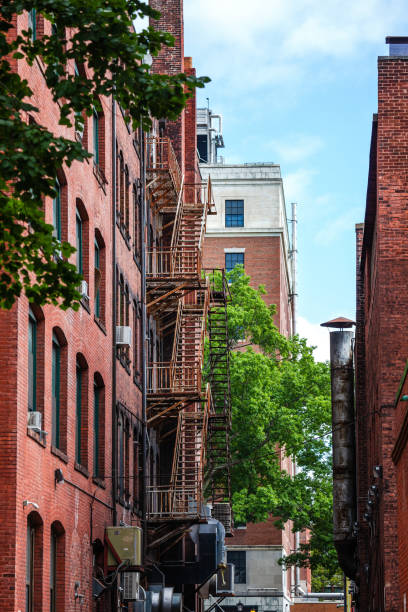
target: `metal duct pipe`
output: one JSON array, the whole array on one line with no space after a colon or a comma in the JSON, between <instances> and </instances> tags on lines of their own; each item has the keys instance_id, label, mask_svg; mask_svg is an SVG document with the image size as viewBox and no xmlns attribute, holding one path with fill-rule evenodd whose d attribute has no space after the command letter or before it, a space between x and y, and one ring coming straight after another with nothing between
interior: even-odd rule
<instances>
[{"instance_id":1,"label":"metal duct pipe","mask_svg":"<svg viewBox=\"0 0 408 612\"><path fill-rule=\"evenodd\" d=\"M332 411L333 455L333 498L334 512L333 517L334 543L338 553L340 567L349 578L354 579L356 574L354 555L355 547L355 537L353 533L353 525L355 521L356 495L355 470L355 439L354 416L354 382L352 342L354 337L353 331L330 331L330 340Z\"/></svg>"}]
</instances>

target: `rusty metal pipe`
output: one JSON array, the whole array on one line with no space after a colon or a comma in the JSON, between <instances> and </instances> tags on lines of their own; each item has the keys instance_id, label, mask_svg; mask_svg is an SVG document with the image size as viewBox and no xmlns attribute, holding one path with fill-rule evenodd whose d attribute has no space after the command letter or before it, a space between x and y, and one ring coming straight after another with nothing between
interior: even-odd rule
<instances>
[{"instance_id":1,"label":"rusty metal pipe","mask_svg":"<svg viewBox=\"0 0 408 612\"><path fill-rule=\"evenodd\" d=\"M354 579L356 571L354 558L355 540L353 533L353 525L356 519L355 441L354 412L354 380L352 343L354 335L352 331L330 331L331 388L332 392L332 422L333 444L333 498L334 512L333 517L334 543L338 553L340 567L348 577Z\"/></svg>"}]
</instances>

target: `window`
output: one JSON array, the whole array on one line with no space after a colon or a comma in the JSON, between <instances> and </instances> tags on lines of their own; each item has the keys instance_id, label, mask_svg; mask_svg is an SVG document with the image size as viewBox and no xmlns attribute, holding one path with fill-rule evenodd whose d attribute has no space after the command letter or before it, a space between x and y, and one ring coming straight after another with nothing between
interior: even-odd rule
<instances>
[{"instance_id":1,"label":"window","mask_svg":"<svg viewBox=\"0 0 408 612\"><path fill-rule=\"evenodd\" d=\"M56 603L56 595L57 585L56 576L57 554L57 536L54 529L51 530L50 547L50 612L57 612Z\"/></svg>"},{"instance_id":2,"label":"window","mask_svg":"<svg viewBox=\"0 0 408 612\"><path fill-rule=\"evenodd\" d=\"M134 253L137 263L140 264L141 260L142 236L142 202L141 183L139 179L133 187L134 228Z\"/></svg>"},{"instance_id":3,"label":"window","mask_svg":"<svg viewBox=\"0 0 408 612\"><path fill-rule=\"evenodd\" d=\"M75 449L75 461L79 464L81 464L81 446L82 412L82 380L83 376L80 364L79 364L77 360L76 369L76 426Z\"/></svg>"},{"instance_id":4,"label":"window","mask_svg":"<svg viewBox=\"0 0 408 612\"><path fill-rule=\"evenodd\" d=\"M198 135L197 136L197 149L198 151L199 161L204 163L208 163L208 138L206 134L202 135L202 134Z\"/></svg>"},{"instance_id":5,"label":"window","mask_svg":"<svg viewBox=\"0 0 408 612\"><path fill-rule=\"evenodd\" d=\"M233 270L236 265L244 265L244 253L234 252L230 253L225 253L225 266L226 272L231 272L229 271Z\"/></svg>"},{"instance_id":6,"label":"window","mask_svg":"<svg viewBox=\"0 0 408 612\"><path fill-rule=\"evenodd\" d=\"M56 192L53 202L53 218L52 222L53 228L53 236L61 242L61 205L62 193L61 186L58 180L56 180L55 188Z\"/></svg>"},{"instance_id":7,"label":"window","mask_svg":"<svg viewBox=\"0 0 408 612\"><path fill-rule=\"evenodd\" d=\"M82 354L78 354L76 361L76 404L75 439L75 462L80 465L86 468L88 467L88 367L85 359Z\"/></svg>"},{"instance_id":8,"label":"window","mask_svg":"<svg viewBox=\"0 0 408 612\"><path fill-rule=\"evenodd\" d=\"M246 584L246 551L227 551L227 562L234 564L235 568L235 583L240 584Z\"/></svg>"},{"instance_id":9,"label":"window","mask_svg":"<svg viewBox=\"0 0 408 612\"><path fill-rule=\"evenodd\" d=\"M52 348L52 443L56 448L60 448L60 409L61 399L60 395L61 389L61 347L57 337L54 333L53 335Z\"/></svg>"},{"instance_id":10,"label":"window","mask_svg":"<svg viewBox=\"0 0 408 612\"><path fill-rule=\"evenodd\" d=\"M97 372L94 377L93 402L93 477L103 479L105 470L104 459L105 431L104 394L104 384L100 375Z\"/></svg>"},{"instance_id":11,"label":"window","mask_svg":"<svg viewBox=\"0 0 408 612\"><path fill-rule=\"evenodd\" d=\"M43 609L42 604L42 584L43 562L42 554L43 546L43 524L40 516L36 512L32 512L28 517L27 522L26 545L26 612L35 612Z\"/></svg>"},{"instance_id":12,"label":"window","mask_svg":"<svg viewBox=\"0 0 408 612\"><path fill-rule=\"evenodd\" d=\"M64 608L65 598L65 534L64 527L57 521L51 525L50 546L50 612L58 612Z\"/></svg>"},{"instance_id":13,"label":"window","mask_svg":"<svg viewBox=\"0 0 408 612\"><path fill-rule=\"evenodd\" d=\"M244 200L225 200L225 227L244 227Z\"/></svg>"},{"instance_id":14,"label":"window","mask_svg":"<svg viewBox=\"0 0 408 612\"><path fill-rule=\"evenodd\" d=\"M96 230L94 240L94 312L95 316L100 322L104 322L105 316L105 253L104 242L99 230Z\"/></svg>"},{"instance_id":15,"label":"window","mask_svg":"<svg viewBox=\"0 0 408 612\"><path fill-rule=\"evenodd\" d=\"M93 111L93 142L94 164L98 166L100 162L100 158L99 135L99 115L95 108Z\"/></svg>"},{"instance_id":16,"label":"window","mask_svg":"<svg viewBox=\"0 0 408 612\"><path fill-rule=\"evenodd\" d=\"M29 313L28 345L28 411L35 411L37 407L36 389L37 377L37 320L30 308Z\"/></svg>"},{"instance_id":17,"label":"window","mask_svg":"<svg viewBox=\"0 0 408 612\"><path fill-rule=\"evenodd\" d=\"M30 30L31 28L31 40L34 41L37 39L37 20L36 9L32 9L29 11L28 20L28 26Z\"/></svg>"},{"instance_id":18,"label":"window","mask_svg":"<svg viewBox=\"0 0 408 612\"><path fill-rule=\"evenodd\" d=\"M142 505L142 496L143 495L142 480L143 447L142 442L142 428L138 422L133 432L133 505L135 510L140 510Z\"/></svg>"},{"instance_id":19,"label":"window","mask_svg":"<svg viewBox=\"0 0 408 612\"><path fill-rule=\"evenodd\" d=\"M83 275L83 226L81 217L77 208L76 213L76 245L77 253L76 251L77 266L77 270L79 274Z\"/></svg>"},{"instance_id":20,"label":"window","mask_svg":"<svg viewBox=\"0 0 408 612\"><path fill-rule=\"evenodd\" d=\"M52 421L51 443L53 447L66 454L67 430L67 420L66 416L67 402L67 389L68 381L67 372L68 368L67 359L67 345L65 337L61 329L57 327L53 328L52 343Z\"/></svg>"},{"instance_id":21,"label":"window","mask_svg":"<svg viewBox=\"0 0 408 612\"><path fill-rule=\"evenodd\" d=\"M94 256L95 276L95 315L98 319L101 318L101 299L100 292L101 294L100 287L101 274L100 265L100 249L97 241L95 240L94 246L95 250Z\"/></svg>"},{"instance_id":22,"label":"window","mask_svg":"<svg viewBox=\"0 0 408 612\"><path fill-rule=\"evenodd\" d=\"M124 224L126 229L126 233L129 238L130 220L129 196L130 188L129 172L127 164L125 167L124 188L125 186L124 203Z\"/></svg>"},{"instance_id":23,"label":"window","mask_svg":"<svg viewBox=\"0 0 408 612\"><path fill-rule=\"evenodd\" d=\"M27 526L26 555L26 612L33 612L34 608L34 563L35 541L35 528L32 526L30 521L28 521Z\"/></svg>"}]
</instances>

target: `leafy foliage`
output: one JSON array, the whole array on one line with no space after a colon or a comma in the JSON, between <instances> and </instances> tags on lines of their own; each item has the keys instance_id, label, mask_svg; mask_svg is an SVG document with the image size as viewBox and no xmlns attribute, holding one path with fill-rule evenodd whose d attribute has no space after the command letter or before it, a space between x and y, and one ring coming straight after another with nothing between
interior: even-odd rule
<instances>
[{"instance_id":1,"label":"leafy foliage","mask_svg":"<svg viewBox=\"0 0 408 612\"><path fill-rule=\"evenodd\" d=\"M308 347L305 340L298 337L289 339L282 336L274 324L275 307L266 305L263 299L264 288L253 289L249 284L250 279L238 265L229 275L232 301L228 308L229 335L232 340L231 371L232 413L232 479L234 519L240 522L258 522L266 520L270 516L279 517L276 522L282 529L285 521L292 520L294 530L309 530L310 540L298 554L285 558L285 565L298 563L316 568L324 565L330 577L338 568L336 555L332 540L332 489L330 380L328 364L314 362L312 347ZM285 470L285 457L296 457L298 473L292 477Z\"/></svg>"},{"instance_id":2,"label":"leafy foliage","mask_svg":"<svg viewBox=\"0 0 408 612\"><path fill-rule=\"evenodd\" d=\"M0 266L1 273L0 307L10 308L23 289L30 300L42 304L50 302L65 308L78 306L79 295L77 288L81 278L69 258L75 249L67 243L60 243L52 234L52 226L44 222L43 205L45 197L55 197L55 179L63 165L69 166L76 161L81 162L91 156L80 143L65 137L57 137L43 126L28 120L29 114L39 111L33 102L33 93L28 82L13 69L16 61L24 61L41 69L47 86L59 112L59 124L67 127L66 135L83 129L84 118L101 108L101 96L114 96L134 129L141 125L146 131L151 127L151 117L176 119L195 87L202 87L210 79L183 75L160 75L151 73L144 59L147 54L157 55L162 45L171 45L175 42L170 35L149 27L138 33L134 32L133 21L138 17L157 18L159 14L140 0L9 0L0 4ZM15 18L26 11L53 24L50 32L35 37L31 28L17 34L15 30ZM61 251L64 258L54 256Z\"/></svg>"}]
</instances>

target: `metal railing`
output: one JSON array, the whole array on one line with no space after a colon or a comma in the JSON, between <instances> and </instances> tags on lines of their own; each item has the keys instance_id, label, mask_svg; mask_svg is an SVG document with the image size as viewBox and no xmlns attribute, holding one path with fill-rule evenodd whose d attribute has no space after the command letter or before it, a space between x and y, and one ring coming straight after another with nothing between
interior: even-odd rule
<instances>
[{"instance_id":1,"label":"metal railing","mask_svg":"<svg viewBox=\"0 0 408 612\"><path fill-rule=\"evenodd\" d=\"M178 277L199 276L201 272L201 253L196 247L170 247L147 250L146 259L147 266L146 273L147 280L154 278L162 279Z\"/></svg>"},{"instance_id":2,"label":"metal railing","mask_svg":"<svg viewBox=\"0 0 408 612\"><path fill-rule=\"evenodd\" d=\"M156 171L168 171L170 175L177 194L181 191L182 177L180 169L173 147L169 138L168 137L146 136L146 169L148 173L153 173Z\"/></svg>"},{"instance_id":3,"label":"metal railing","mask_svg":"<svg viewBox=\"0 0 408 612\"><path fill-rule=\"evenodd\" d=\"M198 360L192 362L179 364L171 362L154 362L149 364L147 370L147 393L162 393L171 394L200 392L201 388L201 372L200 363Z\"/></svg>"},{"instance_id":4,"label":"metal railing","mask_svg":"<svg viewBox=\"0 0 408 612\"><path fill-rule=\"evenodd\" d=\"M147 486L147 520L160 519L179 518L194 518L200 516L202 501L202 497L201 486L197 483L195 486L187 487L186 486L174 487L170 485Z\"/></svg>"}]
</instances>

